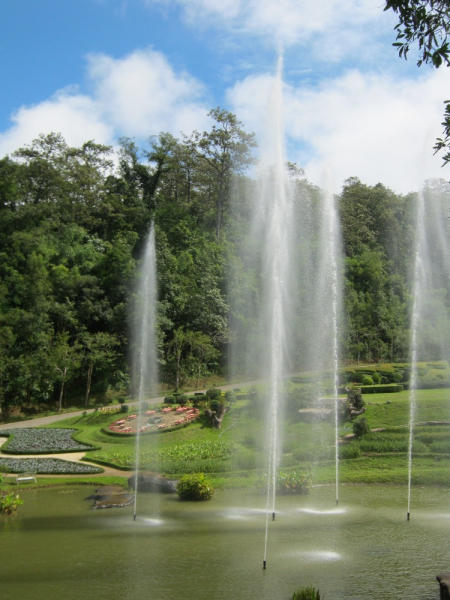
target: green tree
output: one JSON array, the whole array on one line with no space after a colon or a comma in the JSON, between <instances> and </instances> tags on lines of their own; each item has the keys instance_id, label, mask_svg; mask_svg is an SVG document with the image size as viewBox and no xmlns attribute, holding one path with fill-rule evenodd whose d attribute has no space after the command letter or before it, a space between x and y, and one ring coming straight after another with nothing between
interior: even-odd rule
<instances>
[{"instance_id":1,"label":"green tree","mask_svg":"<svg viewBox=\"0 0 450 600\"><path fill-rule=\"evenodd\" d=\"M194 132L188 143L193 153L201 159L208 170L210 170L216 183L216 235L218 240L222 228L224 211L229 201L230 184L233 174L242 173L254 162L251 152L256 145L255 134L245 132L242 128L243 124L234 114L219 108L210 111L208 115L214 119L215 123L210 131L202 134Z\"/></svg>"},{"instance_id":2,"label":"green tree","mask_svg":"<svg viewBox=\"0 0 450 600\"><path fill-rule=\"evenodd\" d=\"M450 0L387 0L384 9L385 11L391 9L399 16L399 22L395 28L397 32L397 40L393 45L398 48L399 56L406 59L411 45L417 42L419 49L419 57L417 63L419 67L425 63L438 68L443 65L450 66L450 48L449 44L450 26ZM444 138L438 138L434 147L435 153L448 147L450 140L450 101L446 100L443 126ZM450 161L450 151L443 155L444 165Z\"/></svg>"}]
</instances>

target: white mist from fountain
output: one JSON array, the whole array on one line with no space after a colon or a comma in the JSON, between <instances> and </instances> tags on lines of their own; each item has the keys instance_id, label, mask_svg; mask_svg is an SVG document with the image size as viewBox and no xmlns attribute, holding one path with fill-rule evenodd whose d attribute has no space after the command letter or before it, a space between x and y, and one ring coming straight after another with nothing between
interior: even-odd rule
<instances>
[{"instance_id":1,"label":"white mist from fountain","mask_svg":"<svg viewBox=\"0 0 450 600\"><path fill-rule=\"evenodd\" d=\"M417 204L416 233L413 281L413 305L411 319L410 353L411 367L409 402L410 406L409 419L407 519L410 520L411 508L413 457L414 436L416 421L417 405L416 398L419 385L419 361L436 361L449 360L450 342L450 229L449 225L450 193L447 183L439 180L427 183L418 195Z\"/></svg>"},{"instance_id":2,"label":"white mist from fountain","mask_svg":"<svg viewBox=\"0 0 450 600\"><path fill-rule=\"evenodd\" d=\"M138 394L137 429L135 451L135 473L134 506L133 517L136 521L137 510L138 474L140 459L140 439L142 423L142 408L143 402L151 392L156 391L157 385L156 327L157 278L156 271L156 255L154 225L152 222L145 245L136 300L136 311L134 329L135 350L133 363L135 380L137 384Z\"/></svg>"},{"instance_id":3,"label":"white mist from fountain","mask_svg":"<svg viewBox=\"0 0 450 600\"><path fill-rule=\"evenodd\" d=\"M269 519L275 520L276 504L276 485L280 451L279 430L279 423L284 401L283 380L286 361L286 332L291 280L290 258L291 260L290 244L292 239L291 190L285 160L282 90L283 56L280 51L276 77L269 102L269 117L266 122L266 127L261 164L260 190L259 203L257 208L264 233L262 240L263 260L263 292L264 302L260 324L266 352L266 362L269 374L269 386L267 412L269 421L267 434L268 462L265 536L263 568L266 568L267 559Z\"/></svg>"},{"instance_id":4,"label":"white mist from fountain","mask_svg":"<svg viewBox=\"0 0 450 600\"><path fill-rule=\"evenodd\" d=\"M339 501L339 402L338 390L339 384L339 356L338 341L340 314L341 285L338 265L341 254L340 247L340 227L333 194L328 183L322 195L322 219L319 236L319 259L314 307L314 322L318 324L317 328L319 356L315 359L316 368L323 370L330 369L331 373L332 385L331 391L334 414L334 438L333 442L335 463L335 494L336 506ZM319 408L323 408L319 399Z\"/></svg>"}]
</instances>

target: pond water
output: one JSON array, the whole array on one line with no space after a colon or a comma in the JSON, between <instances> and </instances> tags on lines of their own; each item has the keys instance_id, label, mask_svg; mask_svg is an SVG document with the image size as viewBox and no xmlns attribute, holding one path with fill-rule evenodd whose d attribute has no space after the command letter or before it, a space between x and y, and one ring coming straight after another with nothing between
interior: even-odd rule
<instances>
[{"instance_id":1,"label":"pond water","mask_svg":"<svg viewBox=\"0 0 450 600\"><path fill-rule=\"evenodd\" d=\"M133 523L132 508L93 511L84 498L94 491L88 488L28 490L21 494L24 504L13 518L0 517L1 555L0 566L1 596L9 600L44 599L173 600L288 600L296 589L307 584L318 587L327 600L396 599L434 600L439 598L436 574L450 570L450 489L414 488L411 521L406 522L405 487L362 486L341 486L340 507L334 507L334 488L314 488L308 497L279 497L276 522L270 522L267 569L262 569L264 544L265 498L253 492L218 491L209 503L183 503L173 496L139 495L137 520Z\"/></svg>"}]
</instances>

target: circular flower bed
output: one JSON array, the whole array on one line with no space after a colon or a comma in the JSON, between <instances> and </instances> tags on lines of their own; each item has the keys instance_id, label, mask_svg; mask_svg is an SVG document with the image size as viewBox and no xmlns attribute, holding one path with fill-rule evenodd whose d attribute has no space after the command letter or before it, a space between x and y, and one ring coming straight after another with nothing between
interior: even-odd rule
<instances>
[{"instance_id":1,"label":"circular flower bed","mask_svg":"<svg viewBox=\"0 0 450 600\"><path fill-rule=\"evenodd\" d=\"M39 458L21 459L20 458L0 458L0 471L4 472L17 473L31 472L41 474L95 474L103 472L102 468L85 464L71 462L59 459L47 458Z\"/></svg>"},{"instance_id":2,"label":"circular flower bed","mask_svg":"<svg viewBox=\"0 0 450 600\"><path fill-rule=\"evenodd\" d=\"M166 407L153 410L147 410L140 418L141 425L138 431L143 432L149 432L156 431L188 424L198 418L200 412L197 408L185 406L181 406L177 408L171 407ZM111 432L122 434L136 434L138 430L138 423L139 419L137 414L131 414L110 424L107 429Z\"/></svg>"}]
</instances>

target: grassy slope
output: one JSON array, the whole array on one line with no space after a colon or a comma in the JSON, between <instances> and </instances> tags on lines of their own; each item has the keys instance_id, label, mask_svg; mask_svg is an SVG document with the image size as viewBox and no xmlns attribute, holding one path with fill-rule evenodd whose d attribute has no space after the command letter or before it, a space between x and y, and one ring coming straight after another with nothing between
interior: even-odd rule
<instances>
[{"instance_id":1,"label":"grassy slope","mask_svg":"<svg viewBox=\"0 0 450 600\"><path fill-rule=\"evenodd\" d=\"M140 452L150 454L184 444L219 440L236 442L243 448L239 458L232 458L225 467L223 461L205 461L194 464L183 462L172 465L171 475L177 475L200 464L205 466L217 486L252 486L267 466L262 462L264 430L263 420L255 419L244 402L239 403L226 415L220 432L197 423L178 431L141 437ZM360 442L351 442L361 454L359 458L339 461L341 482L364 482L407 483L407 448L408 428L403 429L393 429L381 434L370 434ZM333 482L335 473L333 441L334 437L333 426L324 424L316 429L311 425L286 419L281 464L281 469L303 469L313 466L315 482ZM413 465L413 483L450 485L450 428L417 428ZM100 428L118 417L96 413L85 417L70 418L53 426L75 427L81 429L76 439L101 446L101 450L87 453L89 458L106 457L110 463L119 465L134 455L136 441L132 438L109 437ZM382 394L364 397L367 403L366 416L372 428L378 427L395 428L409 423L409 392L394 394ZM417 405L415 421L450 421L449 390L417 390ZM439 452L433 451L433 442L440 443ZM341 435L349 432L349 424L340 430Z\"/></svg>"}]
</instances>

